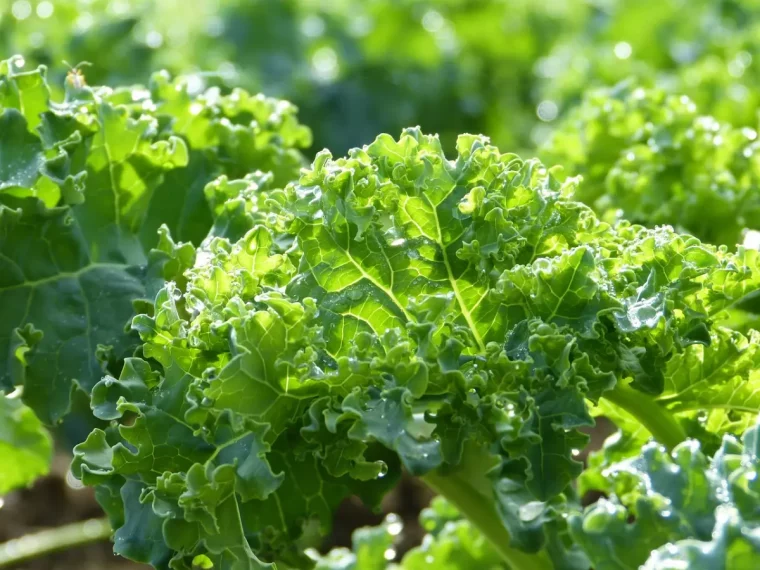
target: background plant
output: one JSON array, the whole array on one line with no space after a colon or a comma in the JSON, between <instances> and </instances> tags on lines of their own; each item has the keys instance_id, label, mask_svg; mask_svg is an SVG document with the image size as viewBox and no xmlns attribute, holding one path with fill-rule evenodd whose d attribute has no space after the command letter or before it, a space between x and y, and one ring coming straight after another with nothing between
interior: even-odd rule
<instances>
[{"instance_id":1,"label":"background plant","mask_svg":"<svg viewBox=\"0 0 760 570\"><path fill-rule=\"evenodd\" d=\"M151 79L150 88L113 89L77 85L69 78L63 102L51 99L43 68L24 73L17 58L0 63L0 156L0 304L3 324L0 336L0 382L7 393L17 389L23 399L46 424L54 425L75 409L69 436L76 444L90 431L89 392L109 368L118 371L137 344L137 336L124 329L134 313L134 304L153 295L162 285L165 260L149 251L159 242L158 228L199 243L212 226L213 211L204 194L205 184L223 173L239 176L260 166L271 172L268 181L283 183L297 173L304 160L298 149L310 145L310 132L296 121L292 105L237 90L224 97L214 90L190 97L185 80L158 73ZM16 410L22 428L28 431L30 418ZM42 471L39 467L29 471L27 482ZM49 444L36 448L50 456ZM3 405L14 411L18 404L8 401Z\"/></svg>"},{"instance_id":2,"label":"background plant","mask_svg":"<svg viewBox=\"0 0 760 570\"><path fill-rule=\"evenodd\" d=\"M156 69L166 68L175 73L206 72L206 80L287 99L300 107L303 121L312 127L316 137L315 152L326 147L338 153L371 141L380 132L396 132L413 123L440 134L446 150L452 150L460 132L486 132L503 148L530 150L549 133L547 127L578 103L587 87L611 85L630 76L690 96L706 113L737 126L755 126L756 2L747 0L689 2L686 10L681 0L630 2L626 0L566 0L547 2L492 0L477 2L467 0L335 1L327 4L310 0L194 2L194 10L183 10L181 2L70 0L55 2L23 0L12 3L0 26L4 53L24 53L29 61L59 68L61 61L94 63L86 72L94 84L122 85L142 82Z\"/></svg>"}]
</instances>

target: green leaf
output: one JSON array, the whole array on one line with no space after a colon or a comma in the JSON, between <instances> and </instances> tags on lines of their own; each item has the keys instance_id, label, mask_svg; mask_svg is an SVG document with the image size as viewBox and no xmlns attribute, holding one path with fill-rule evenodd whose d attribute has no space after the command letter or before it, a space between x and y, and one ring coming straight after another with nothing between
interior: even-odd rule
<instances>
[{"instance_id":1,"label":"green leaf","mask_svg":"<svg viewBox=\"0 0 760 570\"><path fill-rule=\"evenodd\" d=\"M757 394L760 380L760 359L756 332L751 330L749 338L737 332L724 329L717 329L710 333L708 345L694 344L672 357L665 370L663 392L648 401L649 410L675 417L688 434L699 439L708 453L716 450L724 434L740 434L753 425L760 410ZM581 491L606 489L604 472L612 464L638 453L638 449L653 435L644 425L627 411L614 404L604 401L597 413L608 417L618 426L619 432L607 440L600 451L591 454L589 469L583 473L580 482Z\"/></svg>"},{"instance_id":2,"label":"green leaf","mask_svg":"<svg viewBox=\"0 0 760 570\"><path fill-rule=\"evenodd\" d=\"M15 109L6 109L0 117L0 165L0 191L9 192L16 188L28 188L33 186L37 179L39 169L43 166L44 156L39 139L27 131L27 122L22 114Z\"/></svg>"},{"instance_id":3,"label":"green leaf","mask_svg":"<svg viewBox=\"0 0 760 570\"><path fill-rule=\"evenodd\" d=\"M355 530L352 535L352 549L338 548L331 551L325 556L318 556L316 563L315 570L385 570L388 559L392 559L395 555L393 548L395 537L402 531L402 525L396 515L389 515L382 524L376 527L365 527Z\"/></svg>"},{"instance_id":4,"label":"green leaf","mask_svg":"<svg viewBox=\"0 0 760 570\"><path fill-rule=\"evenodd\" d=\"M73 390L80 388L87 394L108 370L118 373L122 360L136 350L137 336L124 331L134 313L133 303L156 291L156 282L176 275L176 267L161 257L149 268L150 250L158 243L158 231L164 223L181 238L201 242L213 224L203 187L219 175L241 175L258 167L270 170L281 185L296 175L303 159L298 149L310 144L310 132L298 123L292 105L238 91L228 97L215 97L210 93L188 96L186 80L156 74L149 91L139 88L110 90L93 86L69 90L65 102L52 101L43 69L17 74L13 62L4 62L0 70L0 123L0 301L3 326L0 331L0 383L5 390L24 384L24 399L46 423L57 423L69 412Z\"/></svg>"},{"instance_id":5,"label":"green leaf","mask_svg":"<svg viewBox=\"0 0 760 570\"><path fill-rule=\"evenodd\" d=\"M669 445L694 433L711 445L689 405L691 396L705 400L754 380L753 351L741 335L714 326L710 310L730 304L734 280L751 289L757 270L742 264L741 257L662 227L652 230L626 224L611 226L568 197L575 180L560 184L542 164L499 152L482 137L462 135L455 160L445 157L438 139L410 128L397 140L386 135L340 159L321 152L297 183L273 190L267 177L256 174L238 182L223 178L205 188L219 223L197 249L176 246L164 235L156 257L171 278L132 322L142 341L139 360L126 360L119 378L109 375L92 389L93 410L114 424L77 448L74 469L86 484L106 487L101 496L118 518L113 489L138 480L155 515L166 520L161 537L179 569L201 554L226 569L248 562L304 567L304 551L330 528L332 513L342 499L353 494L375 507L405 468L448 496L506 563L515 567L588 569L589 557L569 535L567 516L580 510L573 484L583 469L576 457L587 443L596 404L630 423L641 422ZM474 556L492 556L473 529L450 538L470 543ZM361 562L343 552L328 563L350 566ZM728 422L720 433L740 433L747 423ZM441 546L442 565L453 551ZM705 356L725 350L734 358ZM634 453L627 445L617 457Z\"/></svg>"},{"instance_id":6,"label":"green leaf","mask_svg":"<svg viewBox=\"0 0 760 570\"><path fill-rule=\"evenodd\" d=\"M760 402L757 398L757 390L760 385L760 360L759 339L755 331L750 331L749 337L727 330L719 330L713 335L709 346L695 345L689 350L676 357L669 363L664 391L656 400L674 413L694 413L705 430L719 436L724 433L741 433L752 424L755 416L760 410Z\"/></svg>"},{"instance_id":7,"label":"green leaf","mask_svg":"<svg viewBox=\"0 0 760 570\"><path fill-rule=\"evenodd\" d=\"M52 441L50 436L31 410L16 398L1 397L0 402L0 449L3 459L3 466L0 470L0 496L17 488L30 485L38 478L48 473L52 457Z\"/></svg>"},{"instance_id":8,"label":"green leaf","mask_svg":"<svg viewBox=\"0 0 760 570\"><path fill-rule=\"evenodd\" d=\"M757 509L758 491L757 472L760 468L757 451L758 429L756 424L745 432L742 445L733 436L726 436L719 450L711 460L703 454L697 441L691 440L680 445L670 454L654 443L645 445L640 455L609 466L604 472L613 496L589 507L583 515L571 517L570 530L573 537L589 555L595 568L602 570L615 569L696 567L701 568L733 568L752 567L760 558L757 539L759 519Z\"/></svg>"},{"instance_id":9,"label":"green leaf","mask_svg":"<svg viewBox=\"0 0 760 570\"><path fill-rule=\"evenodd\" d=\"M395 564L388 561L396 558L395 543L404 528L397 515L389 515L378 527L365 527L355 530L352 537L352 549L338 548L317 559L316 570L382 570L393 568L401 570L420 570L433 567L448 570L462 570L468 568L481 568L485 570L502 570L506 568L498 553L479 531L452 506L440 497L436 497L430 508L424 509L420 515L420 523L429 532L424 537L421 544L408 552Z\"/></svg>"},{"instance_id":10,"label":"green leaf","mask_svg":"<svg viewBox=\"0 0 760 570\"><path fill-rule=\"evenodd\" d=\"M606 219L620 218L650 226L671 224L707 242L732 246L742 242L744 228L756 229L760 195L756 190L760 169L757 152L756 132L702 115L695 104L687 95L671 94L661 89L647 89L629 81L608 89L590 91L551 137L543 156L549 161L561 164L570 175L582 174L587 182L579 188L578 199L594 207Z\"/></svg>"},{"instance_id":11,"label":"green leaf","mask_svg":"<svg viewBox=\"0 0 760 570\"><path fill-rule=\"evenodd\" d=\"M50 94L49 88L46 80L47 70L43 65L34 70L24 72L19 70L23 67L23 57L15 56L0 63L0 107L18 109L27 121L29 129L32 133L37 128L41 120L40 115L47 110Z\"/></svg>"},{"instance_id":12,"label":"green leaf","mask_svg":"<svg viewBox=\"0 0 760 570\"><path fill-rule=\"evenodd\" d=\"M685 567L697 569L711 569L750 568L760 563L760 540L756 529L748 530L735 511L729 508L720 508L716 514L716 526L713 539L708 542L687 539L674 544L670 544L654 551L642 568L646 570L673 570Z\"/></svg>"},{"instance_id":13,"label":"green leaf","mask_svg":"<svg viewBox=\"0 0 760 570\"><path fill-rule=\"evenodd\" d=\"M126 518L123 526L116 530L114 537L114 552L136 561L152 564L156 568L166 567L170 557L170 551L163 543L154 539L155 535L160 534L163 521L152 512L149 504L145 504L142 496L144 488L138 481L126 483L122 488L121 493Z\"/></svg>"},{"instance_id":14,"label":"green leaf","mask_svg":"<svg viewBox=\"0 0 760 570\"><path fill-rule=\"evenodd\" d=\"M4 349L2 360L2 383L6 388L23 383L25 400L43 420L52 424L68 412L74 381L89 389L103 374L104 363L98 360L97 346L109 346L117 356L124 356L135 342L123 333L123 327L132 313L132 300L143 294L143 272L139 267L114 261L91 259L89 247L80 227L68 209L45 210L40 204L26 201L18 211L5 208L0 212L0 244L3 281L0 287L4 327L0 340ZM33 336L22 331L36 331Z\"/></svg>"}]
</instances>

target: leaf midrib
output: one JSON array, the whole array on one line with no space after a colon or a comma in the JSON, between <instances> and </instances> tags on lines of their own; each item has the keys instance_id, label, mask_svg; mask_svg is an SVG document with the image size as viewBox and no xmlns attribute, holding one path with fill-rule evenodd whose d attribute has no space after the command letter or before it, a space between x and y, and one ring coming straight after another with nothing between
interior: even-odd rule
<instances>
[{"instance_id":1,"label":"leaf midrib","mask_svg":"<svg viewBox=\"0 0 760 570\"><path fill-rule=\"evenodd\" d=\"M106 263L92 263L76 271L70 272L60 272L53 275L32 281L24 281L20 283L6 287L0 288L0 293L20 289L27 287L33 288L42 285L60 280L72 278L77 279L88 272L98 269L110 269L123 270L135 266L130 264Z\"/></svg>"},{"instance_id":2,"label":"leaf midrib","mask_svg":"<svg viewBox=\"0 0 760 570\"><path fill-rule=\"evenodd\" d=\"M362 276L387 295L404 315L408 322L416 322L416 319L408 312L392 290L385 287L377 280L364 270L360 263L355 260L349 248L344 248L334 239L335 246L342 250L345 254L347 258ZM393 273L393 267L389 266L391 274Z\"/></svg>"},{"instance_id":3,"label":"leaf midrib","mask_svg":"<svg viewBox=\"0 0 760 570\"><path fill-rule=\"evenodd\" d=\"M433 219L435 223L438 236L438 244L441 250L443 261L447 271L448 279L460 307L460 312L465 319L481 351L485 352L485 344L478 331L472 316L465 303L453 274L453 272L446 250L446 246L443 240L441 228L436 208L426 194L422 193L421 195L431 208Z\"/></svg>"}]
</instances>

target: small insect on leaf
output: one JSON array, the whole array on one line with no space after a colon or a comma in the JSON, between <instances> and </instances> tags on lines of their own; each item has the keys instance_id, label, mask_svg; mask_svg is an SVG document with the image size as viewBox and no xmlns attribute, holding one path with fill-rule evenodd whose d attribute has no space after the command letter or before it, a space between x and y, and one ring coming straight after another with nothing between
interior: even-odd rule
<instances>
[{"instance_id":1,"label":"small insect on leaf","mask_svg":"<svg viewBox=\"0 0 760 570\"><path fill-rule=\"evenodd\" d=\"M80 89L86 86L85 74L79 69L83 66L88 66L93 65L89 62L83 61L73 67L65 61L62 62L69 68L66 78L66 83L70 86L76 89Z\"/></svg>"}]
</instances>

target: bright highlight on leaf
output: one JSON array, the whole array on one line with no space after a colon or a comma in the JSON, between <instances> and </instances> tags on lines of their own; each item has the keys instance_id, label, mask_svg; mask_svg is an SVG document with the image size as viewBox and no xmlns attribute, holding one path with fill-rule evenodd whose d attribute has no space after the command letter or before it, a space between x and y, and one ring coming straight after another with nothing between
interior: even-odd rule
<instances>
[{"instance_id":1,"label":"bright highlight on leaf","mask_svg":"<svg viewBox=\"0 0 760 570\"><path fill-rule=\"evenodd\" d=\"M437 138L409 128L397 140L387 135L341 159L322 152L296 183L274 190L264 175L237 181L222 179L206 188L216 214L235 220L214 229L200 248L175 244L164 234L159 251L169 281L131 325L143 341L137 357L128 358L119 377L107 376L91 390L95 416L112 423L77 447L74 472L95 487L116 528L115 552L158 567L188 568L202 555L219 568L309 567L307 548L316 546L310 527L327 533L335 506L351 494L375 506L405 469L448 497L470 522L447 534L438 556L445 561L451 540L489 541L472 547L475 558L500 559L515 568L589 568L597 556L567 523L583 511L573 485L584 469L576 457L598 410L641 425L645 431L615 449L614 461L635 461L648 434L672 448L691 435L717 447L720 437L743 433L760 411L750 395L757 390L754 338L714 325L713 318L754 292L758 273L754 252L730 253L664 227L653 229L600 221L588 207L570 200L576 180L560 183L542 163L501 153L482 136L461 135L456 158L445 157ZM368 568L394 559L392 540L373 547ZM362 564L362 545L355 554L336 553L319 564ZM592 469L609 469L602 456ZM582 481L593 484L593 470Z\"/></svg>"},{"instance_id":2,"label":"bright highlight on leaf","mask_svg":"<svg viewBox=\"0 0 760 570\"><path fill-rule=\"evenodd\" d=\"M204 197L204 186L221 174L240 176L260 168L269 172L272 183L283 185L296 174L304 161L299 151L311 143L309 130L297 123L293 105L238 90L224 97L214 89L190 96L187 79L171 80L166 73L154 74L148 88L116 89L70 85L64 103L51 100L44 68L20 73L11 60L0 63L0 334L0 386L9 391L23 383L25 402L48 424L56 423L68 412L75 389L88 393L109 369L118 370L123 359L135 351L137 336L124 331L134 313L133 302L152 295L163 284L162 261L151 257L159 228L168 227L176 237L200 243L210 229L214 215Z\"/></svg>"},{"instance_id":3,"label":"bright highlight on leaf","mask_svg":"<svg viewBox=\"0 0 760 570\"><path fill-rule=\"evenodd\" d=\"M0 397L0 456L3 462L0 471L0 496L17 488L31 485L36 479L48 473L52 456L52 442L50 436L32 411L16 398Z\"/></svg>"}]
</instances>

